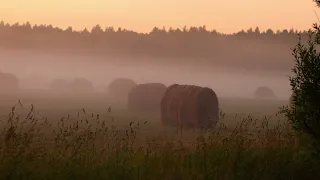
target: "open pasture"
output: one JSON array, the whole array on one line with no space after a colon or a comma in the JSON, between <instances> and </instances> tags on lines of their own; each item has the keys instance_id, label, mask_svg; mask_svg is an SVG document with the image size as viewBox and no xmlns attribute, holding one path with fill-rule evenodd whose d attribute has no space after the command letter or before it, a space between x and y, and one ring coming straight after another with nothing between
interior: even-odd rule
<instances>
[{"instance_id":1,"label":"open pasture","mask_svg":"<svg viewBox=\"0 0 320 180\"><path fill-rule=\"evenodd\" d=\"M120 102L107 96L106 94L100 93L81 95L75 95L69 94L65 95L57 94L39 90L8 95L4 94L0 95L1 99L0 106L0 119L6 120L13 106L15 106L15 113L20 114L23 116L28 114L32 107L34 112L38 118L47 118L50 123L54 124L58 122L63 118L68 118L67 124L82 118L89 118L92 123L97 122L97 115L101 121L102 120L108 121L118 127L126 128L132 122L141 125L140 133L146 134L149 137L155 135L177 137L177 129L182 130L187 134L190 132L201 131L198 129L193 129L181 127L167 127L161 124L159 115L150 114L146 114L130 112L124 102ZM277 116L277 112L279 111L279 107L287 105L288 101L276 99L222 98L219 98L219 106L221 113L219 124L224 124L228 128L232 129L245 119L249 118L259 123L264 120L267 120L269 125L274 125L286 119L282 116Z\"/></svg>"}]
</instances>

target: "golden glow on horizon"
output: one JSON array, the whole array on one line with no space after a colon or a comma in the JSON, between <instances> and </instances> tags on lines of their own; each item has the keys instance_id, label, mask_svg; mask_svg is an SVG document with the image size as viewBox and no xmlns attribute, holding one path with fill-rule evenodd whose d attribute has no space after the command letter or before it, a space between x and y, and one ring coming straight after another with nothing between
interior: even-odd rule
<instances>
[{"instance_id":1,"label":"golden glow on horizon","mask_svg":"<svg viewBox=\"0 0 320 180\"><path fill-rule=\"evenodd\" d=\"M94 25L99 24L103 27L107 26L122 27L132 30L143 32L148 32L154 27L166 27L181 28L185 25L190 26L195 26L206 25L208 29L215 29L220 32L229 33L236 32L242 29L259 26L262 31L268 28L277 29L286 29L293 28L303 30L310 28L314 22L318 21L314 13L314 9L318 11L313 0L273 0L269 1L255 0L245 0L241 1L231 0L135 0L26 0L0 0L0 20L11 23L29 21L33 24L50 24L64 28L71 26L79 30L86 27L90 29Z\"/></svg>"}]
</instances>

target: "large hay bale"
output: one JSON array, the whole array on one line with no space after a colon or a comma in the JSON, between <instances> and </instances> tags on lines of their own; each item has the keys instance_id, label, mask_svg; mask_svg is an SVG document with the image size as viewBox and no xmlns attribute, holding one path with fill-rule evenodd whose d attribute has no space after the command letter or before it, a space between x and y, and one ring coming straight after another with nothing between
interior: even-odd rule
<instances>
[{"instance_id":1,"label":"large hay bale","mask_svg":"<svg viewBox=\"0 0 320 180\"><path fill-rule=\"evenodd\" d=\"M276 97L272 89L269 88L264 86L260 86L262 87L258 87L254 93L254 94L256 98L272 98Z\"/></svg>"},{"instance_id":2,"label":"large hay bale","mask_svg":"<svg viewBox=\"0 0 320 180\"><path fill-rule=\"evenodd\" d=\"M114 96L118 98L127 98L128 94L133 88L137 86L137 85L133 80L125 78L117 78L110 83L108 87L108 91L111 96Z\"/></svg>"},{"instance_id":3,"label":"large hay bale","mask_svg":"<svg viewBox=\"0 0 320 180\"><path fill-rule=\"evenodd\" d=\"M149 83L147 84L140 84L132 89L129 93L128 96L128 106L129 110L136 112L153 113L159 113L160 115L160 104L167 87L163 84L159 83Z\"/></svg>"},{"instance_id":4,"label":"large hay bale","mask_svg":"<svg viewBox=\"0 0 320 180\"><path fill-rule=\"evenodd\" d=\"M66 92L70 90L69 83L67 80L61 79L56 79L52 80L52 81L50 85L50 90L52 90L56 92Z\"/></svg>"},{"instance_id":5,"label":"large hay bale","mask_svg":"<svg viewBox=\"0 0 320 180\"><path fill-rule=\"evenodd\" d=\"M14 75L10 73L4 73L0 72L0 86L1 84L0 91L3 92L10 92L15 91L19 89L19 79Z\"/></svg>"},{"instance_id":6,"label":"large hay bale","mask_svg":"<svg viewBox=\"0 0 320 180\"><path fill-rule=\"evenodd\" d=\"M91 81L87 80L88 79L78 77L78 78L73 79L70 83L69 85L70 89L73 93L92 93L94 91L94 87Z\"/></svg>"},{"instance_id":7,"label":"large hay bale","mask_svg":"<svg viewBox=\"0 0 320 180\"><path fill-rule=\"evenodd\" d=\"M175 84L168 87L162 99L161 104L161 119L164 125L171 125L175 126L180 125L191 127L203 127L214 128L219 118L219 104L217 96L215 92L211 89L206 87L202 87L191 85L181 85Z\"/></svg>"}]
</instances>

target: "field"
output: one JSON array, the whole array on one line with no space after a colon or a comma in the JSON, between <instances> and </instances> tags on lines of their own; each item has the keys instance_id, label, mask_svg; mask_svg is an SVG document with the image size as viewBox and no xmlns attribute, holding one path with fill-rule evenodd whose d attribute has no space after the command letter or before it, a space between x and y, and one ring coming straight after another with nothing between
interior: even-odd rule
<instances>
[{"instance_id":1,"label":"field","mask_svg":"<svg viewBox=\"0 0 320 180\"><path fill-rule=\"evenodd\" d=\"M303 143L292 130L285 118L277 113L279 107L287 104L286 100L269 100L220 98L221 119L215 129L189 129L182 127L165 127L161 125L160 118L152 115L142 114L137 114L127 111L124 105L115 101L102 94L97 94L80 98L70 95L65 97L39 92L28 93L28 94L11 95L1 94L0 117L2 128L0 138L0 179L162 179L166 180L223 179L318 179L320 174L318 170L320 166L313 161L307 150L303 148Z\"/></svg>"}]
</instances>

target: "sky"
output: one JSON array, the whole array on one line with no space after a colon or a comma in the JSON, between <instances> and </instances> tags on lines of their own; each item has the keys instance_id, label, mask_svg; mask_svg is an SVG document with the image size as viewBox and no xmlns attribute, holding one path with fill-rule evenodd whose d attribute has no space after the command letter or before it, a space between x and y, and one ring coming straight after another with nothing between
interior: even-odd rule
<instances>
[{"instance_id":1,"label":"sky","mask_svg":"<svg viewBox=\"0 0 320 180\"><path fill-rule=\"evenodd\" d=\"M262 31L270 28L274 30L281 29L288 29L292 28L300 30L305 30L311 28L312 24L318 21L315 11L320 15L320 8L317 8L312 0L244 0L240 1L236 0L0 0L0 21L12 23L18 22L22 23L28 21L32 24L51 24L63 28L70 26L77 30L86 28L91 29L94 25L99 24L103 27L109 26L120 27L140 32L150 32L154 26L163 27L183 28L183 26L199 26L206 25L207 29L215 29L220 32L227 33L237 32L243 29L254 28L258 26Z\"/></svg>"}]
</instances>

